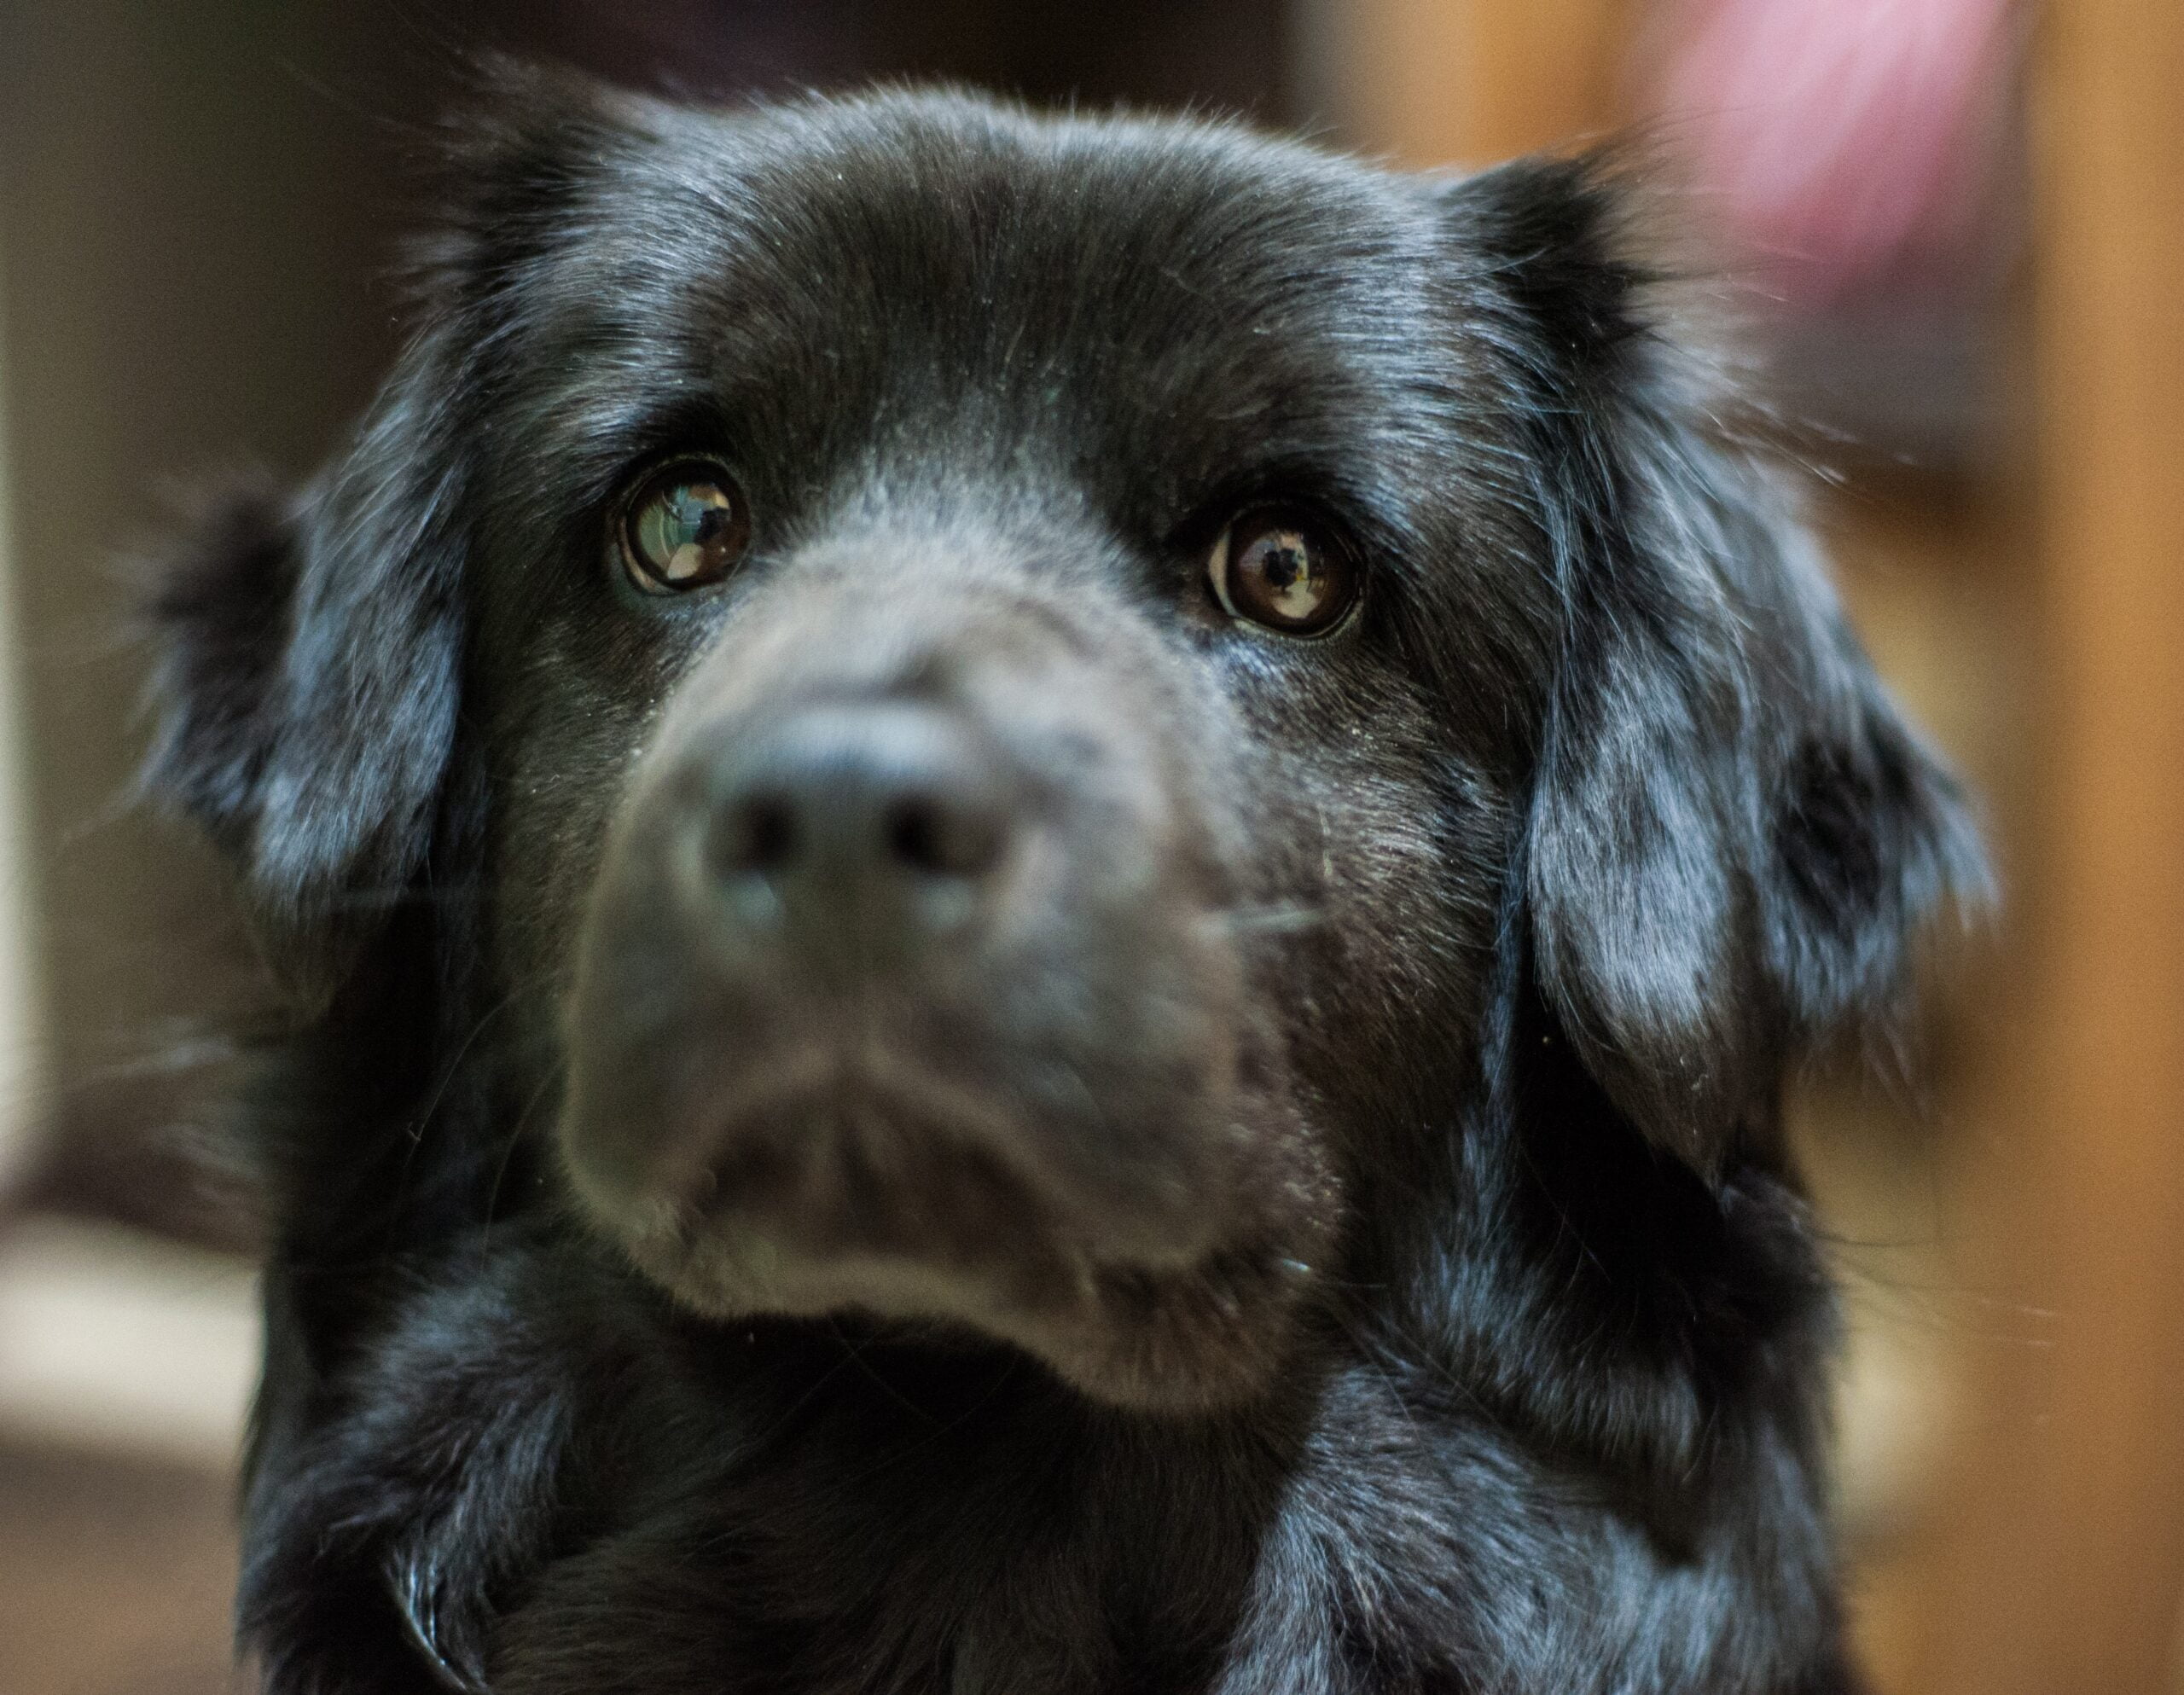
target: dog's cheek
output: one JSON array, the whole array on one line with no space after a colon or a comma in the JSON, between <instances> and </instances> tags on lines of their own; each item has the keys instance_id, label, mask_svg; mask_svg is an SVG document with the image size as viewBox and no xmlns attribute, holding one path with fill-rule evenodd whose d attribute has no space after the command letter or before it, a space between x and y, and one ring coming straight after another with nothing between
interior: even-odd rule
<instances>
[{"instance_id":1,"label":"dog's cheek","mask_svg":"<svg viewBox=\"0 0 2184 1695\"><path fill-rule=\"evenodd\" d=\"M491 687L485 718L491 796L485 873L495 960L505 991L543 1008L566 993L583 919L596 885L612 824L652 740L659 703L672 683L671 654L581 639L582 634L553 625L513 642L520 663L499 665L491 655L485 668Z\"/></svg>"},{"instance_id":2,"label":"dog's cheek","mask_svg":"<svg viewBox=\"0 0 2184 1695\"><path fill-rule=\"evenodd\" d=\"M673 1276L673 1222L659 1208L657 1164L662 1128L676 1117L675 1102L693 1087L687 1062L704 1053L698 1026L731 1022L724 1009L712 1006L706 981L674 932L677 905L665 885L665 860L626 827L612 834L578 924L569 969L574 981L561 1020L560 1037L567 1073L558 1133L565 1168L590 1214L643 1261L654 1251L670 1256L651 1268L665 1280Z\"/></svg>"},{"instance_id":3,"label":"dog's cheek","mask_svg":"<svg viewBox=\"0 0 2184 1695\"><path fill-rule=\"evenodd\" d=\"M1467 1060L1463 1033L1476 1029L1488 990L1486 977L1514 813L1502 789L1458 750L1421 695L1389 672L1355 664L1306 676L1275 697L1246 695L1246 711L1254 735L1260 835L1271 845L1262 996L1273 996L1300 1072L1317 1094L1339 1103L1353 1123L1409 1111L1411 1095L1443 1091L1450 1069ZM1319 727L1309 740L1299 739L1298 724Z\"/></svg>"}]
</instances>

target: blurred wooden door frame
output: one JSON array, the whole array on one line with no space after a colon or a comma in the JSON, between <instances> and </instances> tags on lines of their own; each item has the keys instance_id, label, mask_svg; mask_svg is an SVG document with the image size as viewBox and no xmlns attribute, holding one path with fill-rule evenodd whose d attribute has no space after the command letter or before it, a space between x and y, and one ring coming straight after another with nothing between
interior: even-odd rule
<instances>
[{"instance_id":1,"label":"blurred wooden door frame","mask_svg":"<svg viewBox=\"0 0 2184 1695\"><path fill-rule=\"evenodd\" d=\"M1357 144L1417 166L1488 163L1600 131L1614 123L1621 50L1636 6L1630 0L1333 0L1327 36L1340 62L1331 80L1345 107L1346 127Z\"/></svg>"},{"instance_id":2,"label":"blurred wooden door frame","mask_svg":"<svg viewBox=\"0 0 2184 1695\"><path fill-rule=\"evenodd\" d=\"M2039 400L2042 745L2036 752L2044 797L2022 875L2016 1055L1995 1077L1992 1141L1967 1176L1973 1272L2036 1314L2047 1346L2027 1345L2023 1325L2004 1325L1974 1360L1988 1417L1962 1452L1953 1538L1938 1584L1930 1688L1966 1695L2152 1695L2184 1687L2178 1635L2184 1588L2184 9L2170 0L2049 0L2036 57L2035 337Z\"/></svg>"}]
</instances>

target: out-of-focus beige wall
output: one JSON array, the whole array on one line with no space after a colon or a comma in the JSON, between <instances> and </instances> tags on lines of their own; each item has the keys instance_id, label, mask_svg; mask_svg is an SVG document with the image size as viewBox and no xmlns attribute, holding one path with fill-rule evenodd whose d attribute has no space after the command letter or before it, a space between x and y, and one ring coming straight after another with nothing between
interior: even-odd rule
<instances>
[{"instance_id":1,"label":"out-of-focus beige wall","mask_svg":"<svg viewBox=\"0 0 2184 1695\"><path fill-rule=\"evenodd\" d=\"M3 1199L28 1162L45 1100L44 1036L32 890L27 873L20 694L22 689L21 636L15 590L16 562L12 546L8 415L5 404L7 359L4 307L0 305L0 1199ZM5 231L0 229L0 276L4 276Z\"/></svg>"},{"instance_id":2,"label":"out-of-focus beige wall","mask_svg":"<svg viewBox=\"0 0 2184 1695\"><path fill-rule=\"evenodd\" d=\"M13 7L0 5L0 320L6 339L15 623L12 697L21 701L26 758L0 769L16 850L0 849L0 888L31 888L45 930L38 978L52 1039L35 1200L177 1228L216 1229L217 1201L185 1151L212 1106L197 1059L215 1048L235 1005L253 995L253 966L218 867L195 836L135 803L135 769L145 741L144 668L129 559L164 541L190 487L252 462L296 478L326 454L367 392L392 338L382 276L392 258L387 163L399 150L401 66L433 55L428 32L388 8L238 0L89 0ZM0 1071L0 1103L17 1093Z\"/></svg>"}]
</instances>

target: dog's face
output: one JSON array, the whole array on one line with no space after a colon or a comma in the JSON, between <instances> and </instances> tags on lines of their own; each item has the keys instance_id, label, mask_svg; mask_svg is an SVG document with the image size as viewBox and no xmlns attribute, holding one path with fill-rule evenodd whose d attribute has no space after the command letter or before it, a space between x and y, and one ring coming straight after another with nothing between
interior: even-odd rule
<instances>
[{"instance_id":1,"label":"dog's face","mask_svg":"<svg viewBox=\"0 0 2184 1695\"><path fill-rule=\"evenodd\" d=\"M1283 1311L1326 1262L1346 1193L1339 1129L1400 1047L1327 1011L1377 1001L1461 1029L1469 976L1436 960L1484 956L1489 884L1508 827L1490 740L1446 711L1400 651L1394 561L1461 548L1461 491L1483 471L1404 386L1441 378L1416 350L1441 342L1423 197L1408 206L1346 169L1152 131L1026 124L971 107L893 103L854 113L681 122L607 174L578 243L543 261L506 458L480 472L509 532L473 557L499 793L489 860L508 979L557 984L569 1083L559 1138L580 1198L649 1274L712 1313L863 1311L962 1321L1030 1347L1086 1389L1132 1401L1216 1399L1251 1384L1280 1351ZM1470 591L1480 619L1510 588L1482 579ZM1340 233L1379 251L1361 264L1329 242Z\"/></svg>"},{"instance_id":2,"label":"dog's face","mask_svg":"<svg viewBox=\"0 0 2184 1695\"><path fill-rule=\"evenodd\" d=\"M1021 1346L1095 1397L1181 1409L1247 1396L1278 1367L1307 1300L1331 1278L1381 1273L1374 1234L1399 1233L1454 1099L1494 1071L1495 1007L1536 992L1637 1135L1708 1170L1769 1125L1785 1065L1849 1012L1879 998L1960 846L1945 786L1888 712L1763 477L1704 430L1705 386L1659 345L1608 184L1577 165L1529 166L1457 184L1400 178L1214 127L1033 119L963 99L898 96L720 116L530 85L468 141L418 341L356 449L298 508L229 532L169 589L171 718L159 774L243 859L283 955L328 986L369 952L379 897L436 876L480 888L493 988L535 1026L527 1089L559 1101L555 1144L576 1204L648 1276L704 1315L855 1313L967 1328Z\"/></svg>"}]
</instances>

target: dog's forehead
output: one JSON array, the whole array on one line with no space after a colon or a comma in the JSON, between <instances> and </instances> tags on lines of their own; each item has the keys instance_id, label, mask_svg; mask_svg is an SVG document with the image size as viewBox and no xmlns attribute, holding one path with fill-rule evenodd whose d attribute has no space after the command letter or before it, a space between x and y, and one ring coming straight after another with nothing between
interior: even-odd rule
<instances>
[{"instance_id":1,"label":"dog's forehead","mask_svg":"<svg viewBox=\"0 0 2184 1695\"><path fill-rule=\"evenodd\" d=\"M926 443L960 427L1116 459L1114 444L1159 448L1176 465L1221 459L1240 434L1292 459L1359 450L1399 399L1449 380L1425 329L1438 234L1427 197L1401 178L1228 126L1181 121L1044 118L949 96L897 95L732 114L663 113L595 172L560 238L531 259L536 398L541 421L584 417L588 438L613 440L607 418L700 398L717 404L747 436L817 467L887 437Z\"/></svg>"},{"instance_id":2,"label":"dog's forehead","mask_svg":"<svg viewBox=\"0 0 2184 1695\"><path fill-rule=\"evenodd\" d=\"M1168 119L1086 119L1031 114L947 97L902 96L726 117L692 113L661 128L634 154L631 180L605 183L600 228L681 245L687 286L703 293L709 280L742 312L820 320L834 340L865 324L895 338L930 327L961 357L966 324L984 322L1020 354L1028 338L1159 340L1163 334L1343 326L1368 334L1401 303L1397 282L1430 241L1428 222L1392 177L1227 126Z\"/></svg>"}]
</instances>

